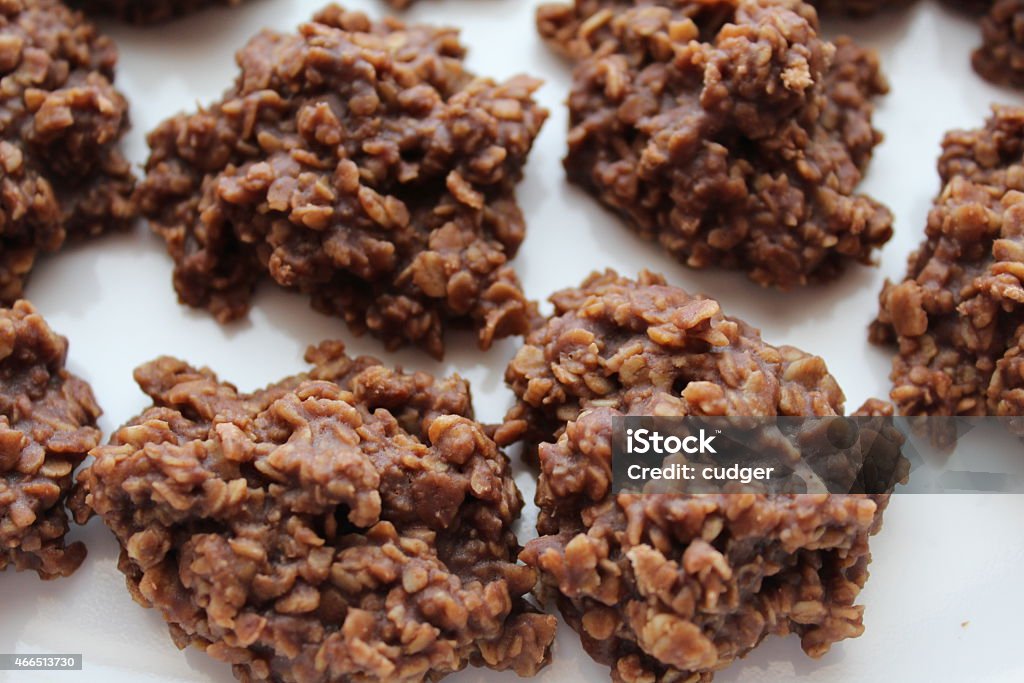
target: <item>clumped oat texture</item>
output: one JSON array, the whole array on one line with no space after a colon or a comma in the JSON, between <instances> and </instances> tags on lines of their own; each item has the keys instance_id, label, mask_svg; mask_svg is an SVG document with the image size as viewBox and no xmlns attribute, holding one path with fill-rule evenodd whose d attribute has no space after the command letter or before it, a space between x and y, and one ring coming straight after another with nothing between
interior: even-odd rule
<instances>
[{"instance_id":1,"label":"clumped oat texture","mask_svg":"<svg viewBox=\"0 0 1024 683\"><path fill-rule=\"evenodd\" d=\"M241 76L222 101L195 114L172 117L149 135L152 152L138 197L156 232L163 236L175 261L174 284L183 303L209 309L222 322L245 315L256 281L265 274L279 285L309 294L317 310L343 317L356 332L371 331L391 348L412 343L439 357L444 352L443 331L452 326L473 326L484 349L496 338L526 333L536 313L509 264L524 238L525 225L513 193L533 141L548 113L531 99L540 82L522 75L501 83L473 76L463 68L464 50L454 29L405 25L391 18L373 24L365 15L330 6L292 35L264 31L238 54Z\"/></svg>"},{"instance_id":2,"label":"clumped oat texture","mask_svg":"<svg viewBox=\"0 0 1024 683\"><path fill-rule=\"evenodd\" d=\"M19 301L11 308L0 309L0 572L10 565L19 570L34 570L45 580L69 575L77 569L86 555L85 546L79 542L66 545L65 538L69 525L65 504L72 485L72 472L100 440L100 433L96 426L100 411L87 384L67 371L64 366L68 347L67 340L53 332L28 302Z\"/></svg>"},{"instance_id":3,"label":"clumped oat texture","mask_svg":"<svg viewBox=\"0 0 1024 683\"><path fill-rule=\"evenodd\" d=\"M55 252L69 239L83 238L130 225L135 214L130 199L134 183L129 164L117 147L129 127L127 101L113 86L117 52L114 44L78 13L70 11L58 0L0 0L0 167L2 190L0 205L0 303L9 305L22 296L25 283L39 254Z\"/></svg>"},{"instance_id":4,"label":"clumped oat texture","mask_svg":"<svg viewBox=\"0 0 1024 683\"><path fill-rule=\"evenodd\" d=\"M496 438L502 443L524 438L537 444L540 471L537 493L539 539L528 542L521 558L539 570L547 593L554 596L568 622L577 630L588 653L609 667L614 681L710 681L714 672L748 653L769 634L797 634L806 653L819 657L835 642L862 634L862 609L854 603L868 576L868 537L879 530L888 496L722 494L707 495L611 493L612 419L626 415L830 416L843 413L843 395L822 359L792 348L767 345L753 327L723 315L717 301L689 294L646 272L635 282L608 272L591 276L581 287L554 294L554 316L532 333L507 369L506 380L519 399ZM871 400L861 413L884 415L890 408Z\"/></svg>"},{"instance_id":5,"label":"clumped oat texture","mask_svg":"<svg viewBox=\"0 0 1024 683\"><path fill-rule=\"evenodd\" d=\"M900 283L887 282L880 296L881 311L871 330L872 341L897 345L898 353L893 362L893 401L903 415L1024 416L1024 153L1024 108L996 107L983 129L951 132L945 138L938 167L943 186L928 217L923 245L909 258L907 277Z\"/></svg>"},{"instance_id":6,"label":"clumped oat texture","mask_svg":"<svg viewBox=\"0 0 1024 683\"><path fill-rule=\"evenodd\" d=\"M986 79L995 83L1024 87L1024 0L997 0L981 21L983 44L973 55L973 64L976 71Z\"/></svg>"},{"instance_id":7,"label":"clumped oat texture","mask_svg":"<svg viewBox=\"0 0 1024 683\"><path fill-rule=\"evenodd\" d=\"M835 278L850 261L867 263L892 234L892 216L883 205L855 191L881 135L872 127L873 98L888 90L875 54L842 37L833 44L820 37L815 9L797 0L744 0L639 2L580 0L574 5L546 5L538 10L538 30L556 48L577 60L570 100L569 154L564 162L569 179L587 189L646 239L656 240L682 263L697 268L714 266L743 270L760 285L787 288Z\"/></svg>"},{"instance_id":8,"label":"clumped oat texture","mask_svg":"<svg viewBox=\"0 0 1024 683\"><path fill-rule=\"evenodd\" d=\"M241 4L243 0L68 0L70 5L89 13L114 16L126 21L137 24L149 24L167 21L215 5L227 5L236 6Z\"/></svg>"},{"instance_id":9,"label":"clumped oat texture","mask_svg":"<svg viewBox=\"0 0 1024 683\"><path fill-rule=\"evenodd\" d=\"M530 676L546 663L555 628L555 618L534 612L522 597L535 586L535 571L515 562L519 547L511 527L523 506L506 458L473 418L468 384L458 377L442 379L390 370L371 358L349 359L340 343L325 343L306 354L315 369L253 393L241 393L208 371L165 357L138 368L135 379L155 404L113 435L110 444L94 450L95 463L80 474L73 507L79 522L96 513L115 534L122 547L120 567L136 602L160 610L180 648L191 644L232 665L239 679L311 683L333 681L434 681L471 663Z\"/></svg>"}]
</instances>

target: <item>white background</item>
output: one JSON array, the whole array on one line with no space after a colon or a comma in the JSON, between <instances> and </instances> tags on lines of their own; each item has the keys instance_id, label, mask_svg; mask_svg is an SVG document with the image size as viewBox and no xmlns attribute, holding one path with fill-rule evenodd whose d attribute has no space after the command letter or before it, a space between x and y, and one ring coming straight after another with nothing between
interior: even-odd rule
<instances>
[{"instance_id":1,"label":"white background","mask_svg":"<svg viewBox=\"0 0 1024 683\"><path fill-rule=\"evenodd\" d=\"M848 31L880 49L894 91L881 103L875 122L886 134L863 189L888 204L896 215L897 236L884 250L879 269L858 268L832 286L784 295L758 289L736 273L690 272L632 234L588 197L564 182L562 173L569 67L541 44L533 29L533 0L424 0L408 18L462 26L472 70L501 78L523 71L546 79L539 97L553 112L534 150L519 195L530 230L516 264L529 296L544 300L554 289L575 285L592 269L611 267L631 276L644 267L665 273L673 283L718 297L727 311L761 327L770 343L796 345L822 355L847 392L851 410L868 397L887 395L888 352L869 346L865 331L876 310L876 297L885 276L901 277L906 257L920 240L927 211L939 184L933 167L945 129L980 126L992 101L1024 104L1024 95L985 85L969 70L969 52L978 40L977 26L930 2L864 23L829 22L829 31ZM801 680L810 683L869 681L1024 681L1020 644L1024 606L1024 533L1024 496L905 496L895 498L873 547L872 577L860 601L867 607L865 636L839 645L820 661L804 658L796 638L771 638L748 658L716 676L718 683ZM90 381L106 413L102 421L105 435L147 404L130 378L133 367L164 352L214 368L222 377L248 390L301 370L304 346L328 338L344 338L353 352L383 355L373 339L353 339L341 321L314 314L303 297L263 286L247 321L221 328L206 313L179 307L170 284L171 264L160 242L141 226L133 235L108 237L46 259L35 272L27 293L57 330L71 338L70 368ZM134 605L115 566L117 551L112 535L96 520L71 535L88 541L89 557L74 577L44 584L32 574L0 574L0 653L84 653L85 673L0 674L0 681L232 681L230 668L197 651L177 652L158 613ZM173 112L215 99L236 75L232 53L262 26L289 30L314 12L324 0L253 0L237 10L214 10L153 30L106 25L122 49L118 84L132 102L131 159L141 165L145 157L144 133ZM513 399L502 383L503 370L518 342L507 340L486 353L477 351L470 335L450 337L447 361L438 364L416 351L385 355L388 360L438 373L460 372L472 381L479 417L497 421ZM563 625L556 644L554 663L537 679L546 683L607 680L608 672L583 655L575 635ZM517 679L512 675L471 669L450 678L459 683ZM384 3L350 0L348 5L380 14ZM529 500L534 489L528 472L521 470L517 479ZM532 537L532 503L522 525L522 538Z\"/></svg>"}]
</instances>

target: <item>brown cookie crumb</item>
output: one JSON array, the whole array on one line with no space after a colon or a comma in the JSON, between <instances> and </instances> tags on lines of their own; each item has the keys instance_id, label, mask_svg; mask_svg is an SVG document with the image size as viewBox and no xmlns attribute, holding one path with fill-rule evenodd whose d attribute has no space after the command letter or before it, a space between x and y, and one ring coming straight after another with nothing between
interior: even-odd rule
<instances>
[{"instance_id":1,"label":"brown cookie crumb","mask_svg":"<svg viewBox=\"0 0 1024 683\"><path fill-rule=\"evenodd\" d=\"M471 74L463 66L464 50L454 29L407 25L390 18L373 24L365 15L330 6L292 35L263 31L238 54L241 76L222 101L197 113L172 117L148 136L152 152L138 195L143 209L175 260L174 284L182 303L207 308L222 322L245 315L256 281L266 275L282 286L309 294L316 310L343 317L354 331L374 333L390 348L412 343L439 357L444 352L443 331L452 326L473 326L484 349L496 338L526 333L535 314L508 262L520 247L526 230L514 193L533 141L548 113L531 98L540 82L522 75L500 84Z\"/></svg>"},{"instance_id":2,"label":"brown cookie crumb","mask_svg":"<svg viewBox=\"0 0 1024 683\"><path fill-rule=\"evenodd\" d=\"M538 11L538 30L561 51L579 60L570 97L569 153L564 163L570 180L588 190L646 239L655 239L682 263L695 268L714 266L743 270L757 283L784 289L835 278L851 260L871 264L874 252L892 237L892 214L874 199L854 193L881 134L872 128L873 97L888 91L875 54L842 37L832 44L820 37L815 10L803 2L784 0L637 2L580 0L573 6L542 6Z\"/></svg>"},{"instance_id":3,"label":"brown cookie crumb","mask_svg":"<svg viewBox=\"0 0 1024 683\"><path fill-rule=\"evenodd\" d=\"M991 9L983 17L981 22L983 45L973 53L972 62L978 74L991 82L1019 87L1024 87L1024 0L1000 0L992 5Z\"/></svg>"},{"instance_id":4,"label":"brown cookie crumb","mask_svg":"<svg viewBox=\"0 0 1024 683\"><path fill-rule=\"evenodd\" d=\"M0 309L0 572L10 565L17 570L34 570L43 580L71 575L80 565L86 554L86 547L80 542L65 544L65 537L69 527L65 504L72 487L72 472L101 440L96 423L101 412L87 383L68 372L64 367L68 346L66 339L54 333L29 302L19 301L11 308Z\"/></svg>"},{"instance_id":5,"label":"brown cookie crumb","mask_svg":"<svg viewBox=\"0 0 1024 683\"><path fill-rule=\"evenodd\" d=\"M122 546L120 565L135 601L161 611L178 646L193 645L232 665L241 680L306 681L434 681L469 664L532 675L547 662L556 619L533 611L523 598L535 585L535 571L515 562L519 548L512 527L523 506L506 457L473 418L469 387L459 376L443 379L387 369L372 357L349 358L337 341L311 349L306 355L314 370L251 393L241 393L209 372L166 357L139 367L134 377L155 404L114 434L109 445L94 449L95 463L81 473L73 505L78 522L98 513Z\"/></svg>"},{"instance_id":6,"label":"brown cookie crumb","mask_svg":"<svg viewBox=\"0 0 1024 683\"><path fill-rule=\"evenodd\" d=\"M1024 108L996 107L983 129L947 133L938 166L943 187L929 215L923 245L909 258L907 278L899 284L887 282L880 296L881 311L871 330L871 341L898 345L891 376L894 386L891 396L902 415L1024 416L1024 231Z\"/></svg>"},{"instance_id":7,"label":"brown cookie crumb","mask_svg":"<svg viewBox=\"0 0 1024 683\"><path fill-rule=\"evenodd\" d=\"M196 12L207 7L215 5L225 5L236 6L241 4L243 0L67 0L70 5L91 14L113 16L125 21L136 24L151 24L163 22Z\"/></svg>"},{"instance_id":8,"label":"brown cookie crumb","mask_svg":"<svg viewBox=\"0 0 1024 683\"><path fill-rule=\"evenodd\" d=\"M110 39L99 34L94 26L56 0L4 0L0 4L0 108L4 122L0 136L0 166L3 176L3 199L0 203L0 303L9 305L23 295L24 286L39 254L55 252L69 239L83 238L130 226L135 214L130 198L134 184L130 166L117 147L129 127L127 101L113 86L117 49Z\"/></svg>"},{"instance_id":9,"label":"brown cookie crumb","mask_svg":"<svg viewBox=\"0 0 1024 683\"><path fill-rule=\"evenodd\" d=\"M683 416L688 415L842 415L844 396L822 360L791 347L768 346L753 327L723 315L717 302L667 285L661 277L644 272L636 282L606 271L552 297L556 311L544 326L534 331L508 367L506 379L519 400L497 438L504 443L523 437L539 442L538 539L528 542L521 558L540 571L543 584L580 635L585 649L598 661L610 666L614 681L711 681L713 672L744 656L767 635L797 633L807 654L820 657L835 642L862 634L862 607L853 604L868 576L868 536L878 531L889 496L610 494L612 418L625 415ZM861 412L878 416L892 412L882 402L870 401Z\"/></svg>"}]
</instances>

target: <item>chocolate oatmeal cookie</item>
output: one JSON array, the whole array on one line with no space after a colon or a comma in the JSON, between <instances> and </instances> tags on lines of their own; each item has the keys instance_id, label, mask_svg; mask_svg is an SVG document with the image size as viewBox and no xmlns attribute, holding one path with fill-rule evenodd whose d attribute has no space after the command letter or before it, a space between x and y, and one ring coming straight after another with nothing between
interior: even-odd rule
<instances>
[{"instance_id":1,"label":"chocolate oatmeal cookie","mask_svg":"<svg viewBox=\"0 0 1024 683\"><path fill-rule=\"evenodd\" d=\"M215 5L225 5L236 6L241 4L243 0L68 0L70 5L89 13L113 16L135 24L149 24L167 21Z\"/></svg>"},{"instance_id":2,"label":"chocolate oatmeal cookie","mask_svg":"<svg viewBox=\"0 0 1024 683\"><path fill-rule=\"evenodd\" d=\"M10 305L23 294L24 286L39 254L57 251L68 239L82 238L129 226L135 216L130 198L134 184L130 166L117 147L129 127L126 99L113 87L117 50L111 40L99 34L94 26L56 0L6 0L0 3L0 117L0 166L3 188L0 204L0 304Z\"/></svg>"},{"instance_id":3,"label":"chocolate oatmeal cookie","mask_svg":"<svg viewBox=\"0 0 1024 683\"><path fill-rule=\"evenodd\" d=\"M570 97L569 153L564 163L569 177L626 220L644 238L655 240L683 263L696 268L715 266L744 270L758 284L785 288L832 279L851 261L867 263L892 234L892 214L879 203L855 191L880 136L872 127L873 97L888 91L875 54L842 37L833 45L819 35L817 15L811 6L795 0L761 0L642 2L579 0L574 6L542 7L538 12L538 29L559 50L579 60Z\"/></svg>"},{"instance_id":4,"label":"chocolate oatmeal cookie","mask_svg":"<svg viewBox=\"0 0 1024 683\"><path fill-rule=\"evenodd\" d=\"M996 107L983 129L948 133L938 167L943 187L928 217L923 245L909 258L907 277L900 283L887 282L880 296L881 311L870 332L873 342L894 344L899 350L892 364L893 400L903 415L1024 416L1024 108Z\"/></svg>"},{"instance_id":5,"label":"chocolate oatmeal cookie","mask_svg":"<svg viewBox=\"0 0 1024 683\"><path fill-rule=\"evenodd\" d=\"M434 681L469 664L532 675L547 662L556 619L533 611L522 597L535 586L535 571L515 562L519 547L511 527L523 506L506 458L473 417L468 384L458 377L442 379L390 370L371 357L349 358L336 341L308 351L313 370L252 393L242 393L208 371L165 357L139 367L134 377L155 404L114 434L109 445L94 449L95 463L82 472L72 506L80 522L98 513L123 547L119 565L136 602L161 610L179 647L193 645L232 665L241 680L304 681Z\"/></svg>"},{"instance_id":6,"label":"chocolate oatmeal cookie","mask_svg":"<svg viewBox=\"0 0 1024 683\"><path fill-rule=\"evenodd\" d=\"M835 642L862 634L862 608L854 603L868 576L868 537L879 530L888 496L713 494L700 496L611 493L611 443L613 418L631 415L825 416L843 414L843 394L822 360L791 347L768 346L753 327L723 315L717 302L666 285L661 277L645 273L635 282L609 272L592 276L579 287L554 294L554 316L531 334L508 368L505 378L519 399L496 438L504 444L524 437L539 443L538 539L528 542L521 558L540 571L543 583L594 659L611 666L613 681L710 681L714 672L750 652L766 635L797 633L807 654L820 657ZM892 408L871 400L861 412L884 415Z\"/></svg>"},{"instance_id":7,"label":"chocolate oatmeal cookie","mask_svg":"<svg viewBox=\"0 0 1024 683\"><path fill-rule=\"evenodd\" d=\"M66 544L65 537L69 526L65 503L72 486L72 472L84 459L89 450L99 444L101 432L95 427L100 411L87 384L64 368L68 347L66 339L54 333L29 302L19 301L11 308L0 309L0 572L10 565L19 570L34 570L44 580L70 575L77 569L86 555L86 547L80 542Z\"/></svg>"},{"instance_id":8,"label":"chocolate oatmeal cookie","mask_svg":"<svg viewBox=\"0 0 1024 683\"><path fill-rule=\"evenodd\" d=\"M150 134L151 156L137 196L155 231L164 238L175 261L174 283L182 303L209 309L222 322L245 315L257 280L266 274L277 284L309 294L317 310L343 317L356 333L369 331L393 348L409 342L441 357L446 327L473 326L484 349L496 338L526 333L535 313L509 263L524 238L524 220L515 200L515 189L532 144L548 113L531 98L540 82L522 75L501 83L474 76L463 67L464 50L454 29L406 25L390 18L373 24L365 15L331 5L293 35L264 31L238 54L241 76L222 101L195 114L173 117Z\"/></svg>"},{"instance_id":9,"label":"chocolate oatmeal cookie","mask_svg":"<svg viewBox=\"0 0 1024 683\"><path fill-rule=\"evenodd\" d=\"M991 82L1019 87L1024 87L1024 0L997 0L981 20L983 42L982 46L974 52L972 60L975 70L983 77Z\"/></svg>"}]
</instances>

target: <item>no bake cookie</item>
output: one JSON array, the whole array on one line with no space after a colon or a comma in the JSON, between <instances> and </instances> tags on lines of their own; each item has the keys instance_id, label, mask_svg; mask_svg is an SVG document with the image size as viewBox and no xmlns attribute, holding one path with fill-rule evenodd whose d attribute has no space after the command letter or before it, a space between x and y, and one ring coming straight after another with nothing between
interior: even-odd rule
<instances>
[{"instance_id":1,"label":"no bake cookie","mask_svg":"<svg viewBox=\"0 0 1024 683\"><path fill-rule=\"evenodd\" d=\"M612 419L627 415L682 416L827 416L843 414L843 394L822 359L791 347L768 345L750 325L724 316L717 301L689 294L646 272L635 282L606 271L552 297L555 313L530 335L507 369L506 380L519 400L496 436L501 443L524 439L535 444L540 467L537 495L539 537L526 545L521 557L540 572L543 584L594 659L610 666L613 681L710 681L714 672L748 653L768 635L797 634L806 653L819 657L835 642L862 634L862 608L854 603L868 576L869 537L879 530L889 495L765 495L761 494L657 495L611 492ZM859 412L870 415L891 415L891 406L872 400Z\"/></svg>"},{"instance_id":2,"label":"no bake cookie","mask_svg":"<svg viewBox=\"0 0 1024 683\"><path fill-rule=\"evenodd\" d=\"M995 83L1024 87L1024 0L998 0L981 19L983 45L973 53L973 66L981 76Z\"/></svg>"},{"instance_id":3,"label":"no bake cookie","mask_svg":"<svg viewBox=\"0 0 1024 683\"><path fill-rule=\"evenodd\" d=\"M714 266L743 270L757 283L782 289L835 278L849 262L872 263L874 252L892 236L892 215L882 204L856 191L880 135L872 126L873 99L888 90L875 54L842 37L832 44L819 35L816 11L804 2L784 0L637 2L580 0L574 5L540 7L537 24L543 36L559 50L577 60L570 97L569 151L565 161L568 177L613 210L644 238L655 240L680 261L695 268Z\"/></svg>"},{"instance_id":4,"label":"no bake cookie","mask_svg":"<svg viewBox=\"0 0 1024 683\"><path fill-rule=\"evenodd\" d=\"M457 377L443 379L391 370L369 357L346 357L341 343L326 343L306 354L315 369L251 393L241 392L206 369L196 369L179 360L164 357L140 367L134 376L155 404L114 434L109 445L94 449L95 463L81 474L73 505L79 522L96 513L115 534L122 548L119 566L137 603L160 610L178 647L195 646L232 665L242 681L433 681L470 664L531 675L546 663L555 628L555 618L533 611L523 598L535 585L534 569L515 563L519 548L512 527L523 506L506 458L473 417L468 383Z\"/></svg>"},{"instance_id":5,"label":"no bake cookie","mask_svg":"<svg viewBox=\"0 0 1024 683\"><path fill-rule=\"evenodd\" d=\"M95 427L100 412L89 385L64 369L68 346L66 339L54 333L28 302L19 301L11 308L0 309L0 572L10 565L16 569L36 571L42 579L51 579L69 575L77 569L87 553L82 542L65 543L69 519L65 506L73 481L73 471L100 441L100 431Z\"/></svg>"},{"instance_id":6,"label":"no bake cookie","mask_svg":"<svg viewBox=\"0 0 1024 683\"><path fill-rule=\"evenodd\" d=\"M175 260L174 284L182 303L208 309L222 322L245 315L256 283L264 277L310 296L317 310L343 317L355 332L370 331L392 348L412 343L439 357L443 352L443 331L450 327L473 327L484 349L496 338L527 332L535 313L509 263L525 237L524 221L514 195L532 143L548 113L531 98L539 82L523 75L501 83L474 76L463 67L465 51L454 29L406 25L391 18L372 23L365 15L330 6L292 35L264 30L237 55L241 76L221 101L194 114L175 116L150 133L151 156L138 195L143 211Z\"/></svg>"},{"instance_id":7,"label":"no bake cookie","mask_svg":"<svg viewBox=\"0 0 1024 683\"><path fill-rule=\"evenodd\" d=\"M112 85L118 56L115 45L90 23L57 0L7 0L0 3L0 165L2 192L0 200L0 303L9 305L22 296L26 281L39 255L57 251L68 241L128 227L135 216L131 196L134 183L130 165L118 148L129 127L127 100Z\"/></svg>"},{"instance_id":8,"label":"no bake cookie","mask_svg":"<svg viewBox=\"0 0 1024 683\"><path fill-rule=\"evenodd\" d=\"M982 129L947 133L938 167L943 186L928 217L923 245L909 258L907 275L901 283L887 282L880 296L880 314L871 329L872 341L894 345L898 351L892 370L892 399L903 415L1024 416L1024 148L1024 108L996 107Z\"/></svg>"}]
</instances>

